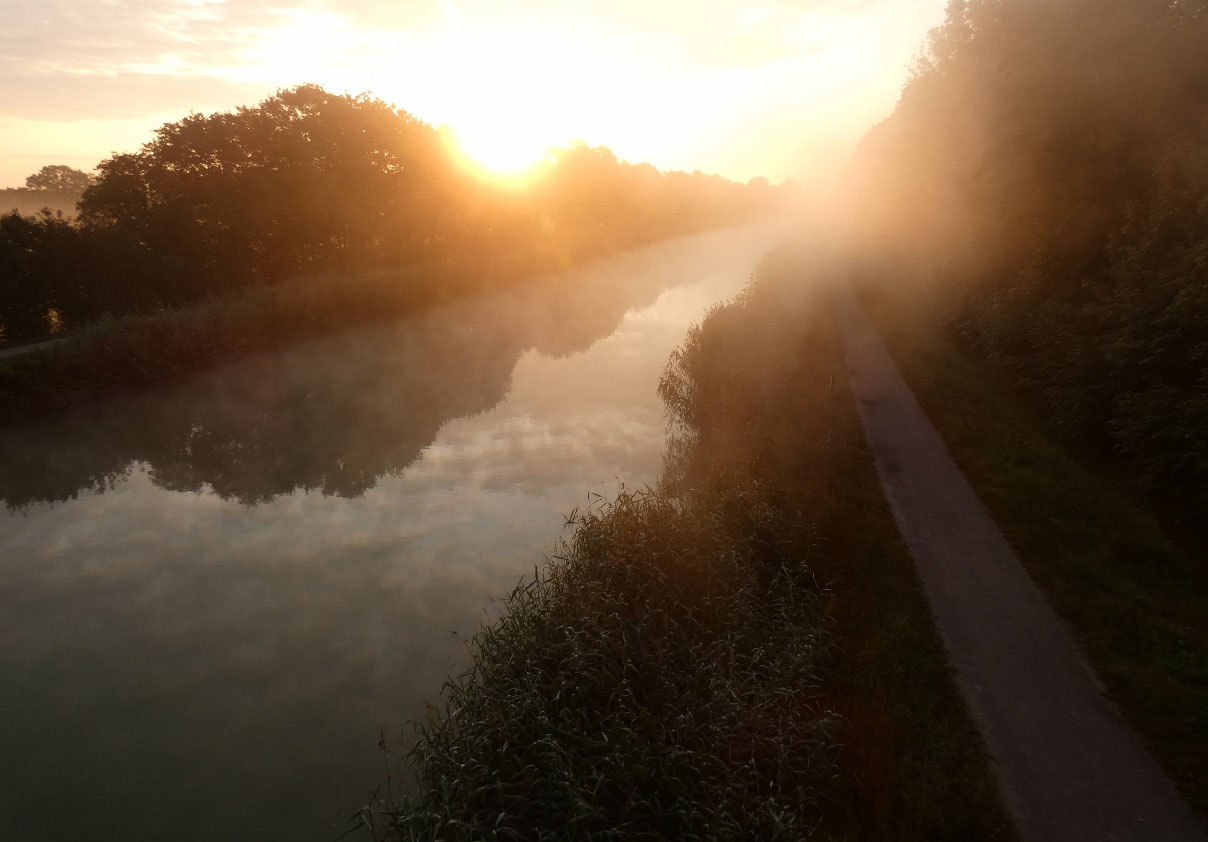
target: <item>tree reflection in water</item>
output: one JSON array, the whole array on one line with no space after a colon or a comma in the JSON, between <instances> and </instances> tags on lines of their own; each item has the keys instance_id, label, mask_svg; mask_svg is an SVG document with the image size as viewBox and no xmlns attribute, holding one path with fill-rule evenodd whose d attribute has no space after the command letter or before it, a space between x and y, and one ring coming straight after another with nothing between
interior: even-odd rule
<instances>
[{"instance_id":1,"label":"tree reflection in water","mask_svg":"<svg viewBox=\"0 0 1208 842\"><path fill-rule=\"evenodd\" d=\"M252 505L300 490L347 497L361 496L383 476L400 473L417 458L448 420L488 411L507 395L513 366L526 349L557 357L583 351L614 330L628 310L652 303L663 290L696 277L753 232L750 226L723 233L709 232L664 242L481 298L456 303L420 315L306 343L293 349L249 359L154 392L122 397L56 419L0 432L0 496L12 510L41 502L62 502L89 491L101 492L127 477L137 463L146 463L152 482L166 491L203 491Z\"/></svg>"}]
</instances>

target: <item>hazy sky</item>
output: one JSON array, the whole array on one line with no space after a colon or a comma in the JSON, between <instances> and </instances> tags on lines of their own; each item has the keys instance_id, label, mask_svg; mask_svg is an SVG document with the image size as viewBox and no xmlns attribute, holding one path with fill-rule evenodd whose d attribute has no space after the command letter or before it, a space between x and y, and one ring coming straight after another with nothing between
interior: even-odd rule
<instances>
[{"instance_id":1,"label":"hazy sky","mask_svg":"<svg viewBox=\"0 0 1208 842\"><path fill-rule=\"evenodd\" d=\"M501 167L531 159L545 147L577 137L613 148L621 158L649 161L664 169L702 169L742 180L762 174L776 179L830 168L864 130L891 110L913 55L942 16L944 0L588 0L463 0L440 2L397 0L0 0L0 186L15 186L46 163L65 163L87 170L114 151L134 151L157 125L188 115L254 104L282 87L314 81L336 92L370 92L436 125L453 125L472 156Z\"/></svg>"}]
</instances>

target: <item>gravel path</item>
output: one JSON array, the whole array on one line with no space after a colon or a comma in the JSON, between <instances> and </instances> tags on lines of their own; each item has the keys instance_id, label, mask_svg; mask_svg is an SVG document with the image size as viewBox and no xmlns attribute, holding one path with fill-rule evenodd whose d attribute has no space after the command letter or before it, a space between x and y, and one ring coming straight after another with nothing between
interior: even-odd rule
<instances>
[{"instance_id":1,"label":"gravel path","mask_svg":"<svg viewBox=\"0 0 1208 842\"><path fill-rule=\"evenodd\" d=\"M955 672L956 681L994 762L1004 800L1023 842L1103 842L1107 840L1206 840L1202 829L1174 786L1103 692L1066 628L1036 588L954 462L940 436L920 408L854 293L843 285L835 290L834 301L849 377L885 494L901 533L913 557Z\"/></svg>"}]
</instances>

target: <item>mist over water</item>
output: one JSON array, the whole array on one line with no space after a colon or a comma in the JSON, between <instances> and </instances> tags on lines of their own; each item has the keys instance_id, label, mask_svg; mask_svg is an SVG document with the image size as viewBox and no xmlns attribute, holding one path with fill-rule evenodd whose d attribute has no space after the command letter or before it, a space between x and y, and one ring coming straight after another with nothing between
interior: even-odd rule
<instances>
[{"instance_id":1,"label":"mist over water","mask_svg":"<svg viewBox=\"0 0 1208 842\"><path fill-rule=\"evenodd\" d=\"M601 494L654 481L660 470L665 417L654 390L668 354L709 305L738 291L775 232L765 225L696 235L629 252L563 276L232 365L168 389L93 406L53 423L0 433L0 494L10 510L0 517L0 683L0 826L6 839L26 840L78 834L125 839L333 839L380 776L379 731L394 737L438 695L443 678L463 663L465 637L495 610L493 602L553 551L567 512Z\"/></svg>"}]
</instances>

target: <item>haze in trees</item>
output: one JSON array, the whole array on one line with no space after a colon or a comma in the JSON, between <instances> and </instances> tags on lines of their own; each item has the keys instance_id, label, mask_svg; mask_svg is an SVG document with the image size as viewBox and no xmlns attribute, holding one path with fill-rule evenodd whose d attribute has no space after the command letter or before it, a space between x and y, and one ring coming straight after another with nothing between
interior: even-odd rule
<instances>
[{"instance_id":1,"label":"haze in trees","mask_svg":"<svg viewBox=\"0 0 1208 842\"><path fill-rule=\"evenodd\" d=\"M867 269L906 284L912 276L967 339L1037 394L1050 418L1074 437L1116 449L1152 484L1208 505L1208 182L1208 4L1138 0L951 0L944 23L933 32L892 116L867 135L852 167L848 183L854 253Z\"/></svg>"},{"instance_id":2,"label":"haze in trees","mask_svg":"<svg viewBox=\"0 0 1208 842\"><path fill-rule=\"evenodd\" d=\"M29 218L14 213L0 219L0 328L8 342L44 336L53 324L74 328L101 317L188 303L249 285L271 283L306 274L522 255L533 271L567 266L582 259L692 230L736 222L770 210L777 192L764 181L746 186L699 173L661 173L650 165L621 163L608 149L580 144L556 151L520 185L502 185L466 168L444 135L411 115L370 96L334 95L313 84L282 91L256 106L207 115L195 114L161 127L140 151L103 160L80 202L78 223L46 215ZM38 184L80 183L89 176L63 167L48 167L29 180Z\"/></svg>"}]
</instances>

